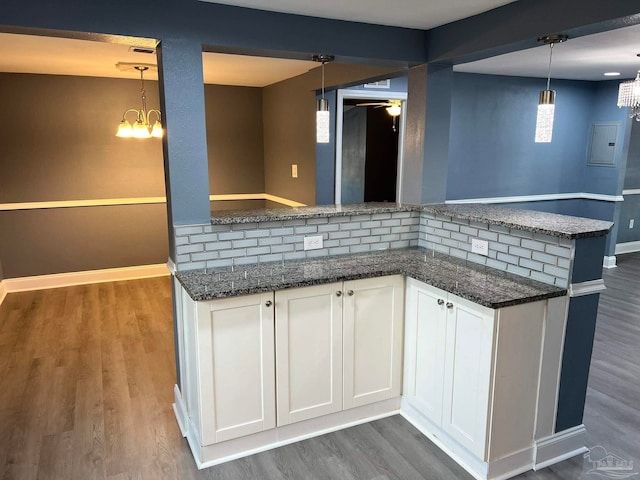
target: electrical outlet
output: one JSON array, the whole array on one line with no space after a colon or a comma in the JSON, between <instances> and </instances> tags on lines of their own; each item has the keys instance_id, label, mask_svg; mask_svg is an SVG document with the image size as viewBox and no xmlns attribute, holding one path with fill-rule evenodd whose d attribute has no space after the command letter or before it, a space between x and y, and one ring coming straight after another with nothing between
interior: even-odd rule
<instances>
[{"instance_id":1,"label":"electrical outlet","mask_svg":"<svg viewBox=\"0 0 640 480\"><path fill-rule=\"evenodd\" d=\"M632 229L634 228L634 219L630 219L629 224L629 228Z\"/></svg>"},{"instance_id":2,"label":"electrical outlet","mask_svg":"<svg viewBox=\"0 0 640 480\"><path fill-rule=\"evenodd\" d=\"M471 244L472 242L472 253L474 253L485 256L488 256L488 241L479 239L473 238Z\"/></svg>"},{"instance_id":3,"label":"electrical outlet","mask_svg":"<svg viewBox=\"0 0 640 480\"><path fill-rule=\"evenodd\" d=\"M291 172L292 178L298 178L298 168L297 164L292 164L291 167Z\"/></svg>"},{"instance_id":4,"label":"electrical outlet","mask_svg":"<svg viewBox=\"0 0 640 480\"><path fill-rule=\"evenodd\" d=\"M322 234L317 236L304 236L304 250L312 250L319 249L323 248L323 238Z\"/></svg>"}]
</instances>

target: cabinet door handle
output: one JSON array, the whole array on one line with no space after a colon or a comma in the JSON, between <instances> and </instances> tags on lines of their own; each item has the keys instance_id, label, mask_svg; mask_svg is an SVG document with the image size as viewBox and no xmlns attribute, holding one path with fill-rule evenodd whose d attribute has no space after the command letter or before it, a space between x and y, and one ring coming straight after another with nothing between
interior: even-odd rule
<instances>
[{"instance_id":1,"label":"cabinet door handle","mask_svg":"<svg viewBox=\"0 0 640 480\"><path fill-rule=\"evenodd\" d=\"M342 291L336 291L336 295L337 297L341 297L343 293Z\"/></svg>"},{"instance_id":2,"label":"cabinet door handle","mask_svg":"<svg viewBox=\"0 0 640 480\"><path fill-rule=\"evenodd\" d=\"M268 299L265 303L266 308L267 307L271 307L273 304L273 302L269 300Z\"/></svg>"},{"instance_id":3,"label":"cabinet door handle","mask_svg":"<svg viewBox=\"0 0 640 480\"><path fill-rule=\"evenodd\" d=\"M437 302L438 305L442 305L446 302L442 299L438 299Z\"/></svg>"},{"instance_id":4,"label":"cabinet door handle","mask_svg":"<svg viewBox=\"0 0 640 480\"><path fill-rule=\"evenodd\" d=\"M452 309L454 305L452 304L454 303L448 302L447 302L446 306L448 309Z\"/></svg>"},{"instance_id":5,"label":"cabinet door handle","mask_svg":"<svg viewBox=\"0 0 640 480\"><path fill-rule=\"evenodd\" d=\"M347 293L349 296L353 296L354 295L354 291L352 290L348 290Z\"/></svg>"}]
</instances>

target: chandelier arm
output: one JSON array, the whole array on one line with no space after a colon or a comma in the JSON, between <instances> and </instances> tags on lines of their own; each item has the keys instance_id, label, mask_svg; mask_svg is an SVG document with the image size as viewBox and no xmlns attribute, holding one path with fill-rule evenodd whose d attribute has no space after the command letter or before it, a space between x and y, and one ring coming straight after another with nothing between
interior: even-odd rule
<instances>
[{"instance_id":1,"label":"chandelier arm","mask_svg":"<svg viewBox=\"0 0 640 480\"><path fill-rule=\"evenodd\" d=\"M125 121L126 119L126 115L131 112L134 112L138 118L139 114L139 110L131 108L127 110L123 113L122 120Z\"/></svg>"},{"instance_id":2,"label":"chandelier arm","mask_svg":"<svg viewBox=\"0 0 640 480\"><path fill-rule=\"evenodd\" d=\"M148 119L150 125L151 121L151 115L152 113L156 114L157 118L157 121L161 122L162 119L160 110L155 109L149 109L147 113L147 121Z\"/></svg>"}]
</instances>

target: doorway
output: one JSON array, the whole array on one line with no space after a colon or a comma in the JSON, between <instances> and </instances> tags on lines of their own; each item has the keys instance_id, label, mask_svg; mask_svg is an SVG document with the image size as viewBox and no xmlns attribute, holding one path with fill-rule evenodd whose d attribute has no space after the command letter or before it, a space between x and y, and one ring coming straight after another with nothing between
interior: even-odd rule
<instances>
[{"instance_id":1,"label":"doorway","mask_svg":"<svg viewBox=\"0 0 640 480\"><path fill-rule=\"evenodd\" d=\"M401 183L406 92L370 92L359 90L339 90L337 99L336 130L336 165L335 204L371 202L398 202L401 198ZM400 114L393 117L387 107L393 104L400 106Z\"/></svg>"}]
</instances>

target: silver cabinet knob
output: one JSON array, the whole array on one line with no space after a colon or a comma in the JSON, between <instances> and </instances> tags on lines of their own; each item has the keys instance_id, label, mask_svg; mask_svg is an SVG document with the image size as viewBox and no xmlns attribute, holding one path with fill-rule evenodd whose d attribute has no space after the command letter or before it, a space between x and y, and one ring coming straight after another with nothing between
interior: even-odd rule
<instances>
[{"instance_id":1,"label":"silver cabinet knob","mask_svg":"<svg viewBox=\"0 0 640 480\"><path fill-rule=\"evenodd\" d=\"M442 305L446 302L442 299L438 299L437 301L438 305Z\"/></svg>"},{"instance_id":2,"label":"silver cabinet knob","mask_svg":"<svg viewBox=\"0 0 640 480\"><path fill-rule=\"evenodd\" d=\"M341 297L343 293L342 291L336 291L336 295L337 297Z\"/></svg>"},{"instance_id":3,"label":"silver cabinet knob","mask_svg":"<svg viewBox=\"0 0 640 480\"><path fill-rule=\"evenodd\" d=\"M449 302L447 302L446 306L448 309L452 309L453 307L453 303Z\"/></svg>"},{"instance_id":4,"label":"silver cabinet knob","mask_svg":"<svg viewBox=\"0 0 640 480\"><path fill-rule=\"evenodd\" d=\"M273 304L273 302L269 300L268 299L265 303L266 308L267 307L271 307Z\"/></svg>"},{"instance_id":5,"label":"silver cabinet knob","mask_svg":"<svg viewBox=\"0 0 640 480\"><path fill-rule=\"evenodd\" d=\"M347 292L349 296L353 296L354 295L354 291L352 290L348 290L348 292Z\"/></svg>"}]
</instances>

